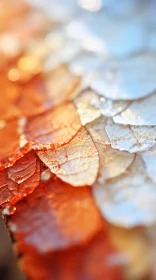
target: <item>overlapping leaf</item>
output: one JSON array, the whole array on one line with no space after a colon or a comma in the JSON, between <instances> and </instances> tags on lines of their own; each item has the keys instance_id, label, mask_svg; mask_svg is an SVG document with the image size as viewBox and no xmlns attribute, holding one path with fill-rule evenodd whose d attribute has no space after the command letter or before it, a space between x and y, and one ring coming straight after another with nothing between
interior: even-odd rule
<instances>
[{"instance_id":1,"label":"overlapping leaf","mask_svg":"<svg viewBox=\"0 0 156 280\"><path fill-rule=\"evenodd\" d=\"M92 104L92 99L93 101L96 97L96 94L94 92L90 91L83 91L78 97L74 99L74 102L77 108L78 113L79 113L82 125L86 125L88 123L93 121L99 117L100 117L101 113L99 109L94 108Z\"/></svg>"},{"instance_id":2,"label":"overlapping leaf","mask_svg":"<svg viewBox=\"0 0 156 280\"><path fill-rule=\"evenodd\" d=\"M81 125L79 117L75 107L70 101L69 103L65 103L57 107L46 112L42 115L35 117L28 122L25 129L25 133L26 139L34 144L38 149L42 149L44 147L52 148L57 147L69 142L72 138L78 131L81 127Z\"/></svg>"},{"instance_id":3,"label":"overlapping leaf","mask_svg":"<svg viewBox=\"0 0 156 280\"><path fill-rule=\"evenodd\" d=\"M0 171L0 207L2 208L13 205L24 197L30 193L39 185L40 177L40 162L34 152L29 152L29 153L24 156L24 157L20 159L11 167L2 171ZM9 214L9 207L7 210L7 207L5 212L4 210L4 213Z\"/></svg>"},{"instance_id":4,"label":"overlapping leaf","mask_svg":"<svg viewBox=\"0 0 156 280\"><path fill-rule=\"evenodd\" d=\"M123 111L129 106L130 102L128 101L119 100L115 100L107 99L103 97L96 94L97 95L93 98L91 99L90 97L90 102L93 106L101 111L101 114L107 117L113 117Z\"/></svg>"},{"instance_id":5,"label":"overlapping leaf","mask_svg":"<svg viewBox=\"0 0 156 280\"><path fill-rule=\"evenodd\" d=\"M135 156L131 154L126 152L122 152L118 150L112 149L112 148L108 140L108 139L107 135L105 131L104 122L106 122L103 117L99 118L99 119L94 121L94 122L87 125L87 128L91 135L99 153L100 164L99 169L99 175L97 179L98 184L105 184L105 180L110 179L119 175L126 172L126 170L131 164Z\"/></svg>"},{"instance_id":6,"label":"overlapping leaf","mask_svg":"<svg viewBox=\"0 0 156 280\"><path fill-rule=\"evenodd\" d=\"M14 120L7 123L4 121L1 122L2 126L0 130L0 168L1 170L8 166L12 165L27 152L31 149L30 148L27 144L23 147L20 146L21 135L19 132L19 122L18 120Z\"/></svg>"},{"instance_id":7,"label":"overlapping leaf","mask_svg":"<svg viewBox=\"0 0 156 280\"><path fill-rule=\"evenodd\" d=\"M143 161L139 155L138 155L126 173L111 180L104 184L96 184L93 189L94 196L97 203L103 214L110 222L114 224L119 225L130 228L139 225L146 225L146 226L154 224L156 221L155 209L156 197L156 185L149 178L144 165Z\"/></svg>"},{"instance_id":8,"label":"overlapping leaf","mask_svg":"<svg viewBox=\"0 0 156 280\"><path fill-rule=\"evenodd\" d=\"M109 63L107 67L103 69L103 70L92 83L91 88L100 94L107 98L115 100L132 100L142 98L154 92L156 87L155 80L155 62L156 58L155 55L145 54L135 57L131 57L130 59L118 62ZM150 75L147 74L150 73ZM148 75L148 80L147 78Z\"/></svg>"},{"instance_id":9,"label":"overlapping leaf","mask_svg":"<svg viewBox=\"0 0 156 280\"><path fill-rule=\"evenodd\" d=\"M33 148L36 149L53 148L69 142L76 133L80 129L81 125L78 114L73 104L71 103L64 104L41 115L33 118L28 121L24 118L16 119L7 123L4 121L1 122L0 137L0 169L4 169L4 168L14 164L14 162L24 155L27 152Z\"/></svg>"},{"instance_id":10,"label":"overlapping leaf","mask_svg":"<svg viewBox=\"0 0 156 280\"><path fill-rule=\"evenodd\" d=\"M39 252L46 253L79 244L86 242L94 236L101 228L101 218L92 196L91 191L89 187L79 188L74 188L71 186L62 182L58 178L44 183L41 183L39 187L30 195L18 204L16 206L16 211L10 220L10 230L14 233L16 238L21 246L25 244L29 245Z\"/></svg>"},{"instance_id":11,"label":"overlapping leaf","mask_svg":"<svg viewBox=\"0 0 156 280\"><path fill-rule=\"evenodd\" d=\"M108 136L110 140L111 146L116 149L123 150L127 151L131 153L144 151L149 150L153 147L155 147L156 131L156 127L154 126L131 126L125 125L125 126L117 124L116 124L112 122L110 124L108 123L105 128Z\"/></svg>"},{"instance_id":12,"label":"overlapping leaf","mask_svg":"<svg viewBox=\"0 0 156 280\"><path fill-rule=\"evenodd\" d=\"M154 94L150 96L141 100L132 102L128 108L113 118L114 122L124 124L146 126L152 126L156 125L156 113L155 109L156 99L156 94Z\"/></svg>"},{"instance_id":13,"label":"overlapping leaf","mask_svg":"<svg viewBox=\"0 0 156 280\"><path fill-rule=\"evenodd\" d=\"M1 19L6 13L12 20L12 25L4 19L4 28L0 23L0 29L8 32L0 34L0 52L2 56L0 67L6 63L6 56L12 61L22 50L27 48L27 53L8 65L1 75L0 82L1 90L4 95L1 99L0 113L0 203L4 214L7 219L9 229L16 242L18 252L22 255L22 266L26 274L33 280L55 279L72 280L83 278L89 280L117 279L140 280L150 277L154 266L152 262L155 238L150 236L154 229L149 227L156 223L155 206L156 202L155 149L156 130L155 125L155 91L156 87L155 54L156 46L154 38L151 34L155 34L155 4L144 4L140 6L140 1L122 1L116 5L107 1L72 1L68 6L66 1L48 1L44 10L56 25L51 24L49 31L34 42L30 40L48 27L49 23L43 12L18 4L18 9L7 11L8 0L2 6ZM121 229L110 226L101 231L102 221L100 212L109 222L128 229ZM141 228L128 230L141 224L148 230ZM44 7L44 2L30 3ZM150 27L149 35L147 26Z\"/></svg>"},{"instance_id":14,"label":"overlapping leaf","mask_svg":"<svg viewBox=\"0 0 156 280\"><path fill-rule=\"evenodd\" d=\"M99 159L98 152L91 137L85 128L82 128L72 140L67 144L55 149L49 151L43 152L38 152L40 159L50 168L51 172L57 175L57 177L68 183L69 183L73 186L80 186L91 185L95 182L97 175L99 167Z\"/></svg>"}]
</instances>

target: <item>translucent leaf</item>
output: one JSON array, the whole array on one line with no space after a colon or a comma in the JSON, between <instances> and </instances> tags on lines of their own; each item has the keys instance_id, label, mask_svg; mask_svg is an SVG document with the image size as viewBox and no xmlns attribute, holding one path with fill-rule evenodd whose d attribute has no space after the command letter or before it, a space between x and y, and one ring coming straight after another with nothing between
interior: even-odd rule
<instances>
[{"instance_id":1,"label":"translucent leaf","mask_svg":"<svg viewBox=\"0 0 156 280\"><path fill-rule=\"evenodd\" d=\"M37 160L35 155L34 152L30 152L16 162L12 167L8 168L8 178L17 183L18 184L22 183L34 174L35 169Z\"/></svg>"},{"instance_id":2,"label":"translucent leaf","mask_svg":"<svg viewBox=\"0 0 156 280\"><path fill-rule=\"evenodd\" d=\"M30 195L16 205L16 210L15 214L11 216L10 223L10 230L15 234L16 238L20 245L29 245L40 253L47 253L57 250L70 247L74 245L83 244L93 237L101 228L101 218L92 197L89 187L79 188L74 188L60 181L54 179L42 184Z\"/></svg>"},{"instance_id":3,"label":"translucent leaf","mask_svg":"<svg viewBox=\"0 0 156 280\"><path fill-rule=\"evenodd\" d=\"M132 162L134 158L134 154L131 154L127 152L122 152L118 150L113 149L109 146L103 146L103 144L101 144L97 143L96 146L98 150L99 154L100 161L99 174L99 175L95 184L95 186L101 184L103 185L106 180L109 179L113 178L122 174L126 172L127 168L129 167Z\"/></svg>"},{"instance_id":4,"label":"translucent leaf","mask_svg":"<svg viewBox=\"0 0 156 280\"><path fill-rule=\"evenodd\" d=\"M146 169L143 162L139 156L137 156L134 162L131 166L126 173L103 184L97 184L93 189L94 196L97 203L102 213L107 220L112 223L118 225L129 228L140 225L144 225L148 226L154 224L156 221L156 205L156 187L154 183L150 180L147 174Z\"/></svg>"},{"instance_id":5,"label":"translucent leaf","mask_svg":"<svg viewBox=\"0 0 156 280\"><path fill-rule=\"evenodd\" d=\"M82 125L85 125L90 122L93 121L99 117L100 117L101 113L100 110L96 109L93 105L92 107L92 101L96 98L96 94L93 92L88 90L81 93L78 97L74 99L74 102L77 108L78 113L79 113Z\"/></svg>"},{"instance_id":6,"label":"translucent leaf","mask_svg":"<svg viewBox=\"0 0 156 280\"><path fill-rule=\"evenodd\" d=\"M0 133L0 170L1 170L11 165L12 165L27 152L31 149L30 148L29 145L22 145L22 147L20 146L21 134L20 132L19 134L19 120L15 120L7 123L5 121L1 121L0 124L1 124Z\"/></svg>"},{"instance_id":7,"label":"translucent leaf","mask_svg":"<svg viewBox=\"0 0 156 280\"><path fill-rule=\"evenodd\" d=\"M156 42L155 38L156 22L154 1L122 0L116 4L114 0L33 0L28 0L30 7L15 0L1 0L0 7L0 86L1 90L0 115L0 202L4 217L20 258L20 262L28 278L35 280L131 280L156 279L155 267L156 249L155 228L150 226L156 223L156 197L155 154L156 132L155 114L156 68ZM120 225L112 228L111 223ZM101 214L109 221L103 221ZM39 154L44 163L36 155Z\"/></svg>"},{"instance_id":8,"label":"translucent leaf","mask_svg":"<svg viewBox=\"0 0 156 280\"><path fill-rule=\"evenodd\" d=\"M132 102L130 106L125 110L113 118L114 122L117 123L133 125L143 125L152 126L156 125L156 112L155 108L156 100L156 94L154 94L144 99L138 101Z\"/></svg>"},{"instance_id":9,"label":"translucent leaf","mask_svg":"<svg viewBox=\"0 0 156 280\"><path fill-rule=\"evenodd\" d=\"M114 101L109 99L105 99L104 97L98 95L97 94L95 98L92 98L91 103L94 107L100 110L101 114L107 117L112 117L123 111L127 108L130 103L129 101L124 101L118 100L120 101Z\"/></svg>"},{"instance_id":10,"label":"translucent leaf","mask_svg":"<svg viewBox=\"0 0 156 280\"><path fill-rule=\"evenodd\" d=\"M115 100L132 100L142 98L154 92L156 88L156 79L155 75L156 71L155 72L156 62L156 56L151 54L146 53L146 54L136 56L131 58L127 60L114 62L110 63L106 66L104 68L98 76L93 80L91 84L91 88L103 96Z\"/></svg>"},{"instance_id":11,"label":"translucent leaf","mask_svg":"<svg viewBox=\"0 0 156 280\"><path fill-rule=\"evenodd\" d=\"M104 117L100 117L100 118L91 123L87 125L87 128L90 133L99 153L100 164L99 171L99 175L97 179L97 184L103 184L106 180L117 176L125 172L126 170L132 162L135 156L131 154L126 152L122 152L118 150L113 149L111 146L106 133L105 130L105 125L107 121Z\"/></svg>"},{"instance_id":12,"label":"translucent leaf","mask_svg":"<svg viewBox=\"0 0 156 280\"><path fill-rule=\"evenodd\" d=\"M156 127L154 126L149 126L151 127L145 126L125 126L112 123L111 124L107 124L105 128L111 143L111 146L116 149L128 151L132 153L136 152L140 152L148 150L155 146L156 132Z\"/></svg>"},{"instance_id":13,"label":"translucent leaf","mask_svg":"<svg viewBox=\"0 0 156 280\"><path fill-rule=\"evenodd\" d=\"M66 103L60 106L55 109L52 109L46 112L27 121L27 119L23 118L6 123L4 120L0 122L1 127L0 132L0 169L3 169L14 164L14 163L26 153L32 149L32 144L34 149L40 149L51 148L62 145L70 141L80 128L81 126L80 120L78 115L76 109L72 103Z\"/></svg>"},{"instance_id":14,"label":"translucent leaf","mask_svg":"<svg viewBox=\"0 0 156 280\"><path fill-rule=\"evenodd\" d=\"M90 134L94 140L95 143L97 143L101 144L106 145L110 144L110 141L105 130L105 126L107 122L107 119L105 117L101 116L101 117L97 119L92 122L87 124L86 127Z\"/></svg>"},{"instance_id":15,"label":"translucent leaf","mask_svg":"<svg viewBox=\"0 0 156 280\"><path fill-rule=\"evenodd\" d=\"M40 162L37 158L33 151L28 153L24 157L20 159L11 167L2 171L0 171L0 206L3 208L14 204L30 193L39 185L40 175ZM9 211L9 209L5 208L4 213L10 212Z\"/></svg>"},{"instance_id":16,"label":"translucent leaf","mask_svg":"<svg viewBox=\"0 0 156 280\"><path fill-rule=\"evenodd\" d=\"M43 114L33 118L27 123L25 131L26 139L33 142L35 147L39 149L46 148L52 148L60 146L70 141L80 128L81 126L80 120L75 107L72 103L66 103L62 105L50 110Z\"/></svg>"},{"instance_id":17,"label":"translucent leaf","mask_svg":"<svg viewBox=\"0 0 156 280\"><path fill-rule=\"evenodd\" d=\"M153 181L154 182L156 183L156 149L154 148L150 150L143 153L142 152L142 157L144 161L148 175Z\"/></svg>"},{"instance_id":18,"label":"translucent leaf","mask_svg":"<svg viewBox=\"0 0 156 280\"><path fill-rule=\"evenodd\" d=\"M95 181L97 176L99 165L99 159L98 152L94 144L92 139L88 133L85 128L81 128L81 129L73 139L69 143L58 148L51 150L53 151L48 151L38 152L39 157L45 164L45 165L49 167L52 173L56 174L57 177L70 184L73 186L79 186L92 185Z\"/></svg>"}]
</instances>

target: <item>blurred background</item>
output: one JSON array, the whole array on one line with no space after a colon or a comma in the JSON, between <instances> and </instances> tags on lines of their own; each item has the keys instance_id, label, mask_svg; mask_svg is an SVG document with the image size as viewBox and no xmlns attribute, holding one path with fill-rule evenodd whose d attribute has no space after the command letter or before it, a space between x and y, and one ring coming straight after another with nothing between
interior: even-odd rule
<instances>
[{"instance_id":1,"label":"blurred background","mask_svg":"<svg viewBox=\"0 0 156 280\"><path fill-rule=\"evenodd\" d=\"M32 12L28 7L21 4L24 0L5 0L0 0L0 69L3 70L9 60L13 61L26 51L34 58L34 55L42 59L45 71L51 70L59 62L59 58L65 62L70 62L70 68L77 74L83 74L83 71L90 70L90 62L85 62L83 55L81 61L79 58L74 60L74 56L82 49L86 56L91 53L95 59L91 63L96 62L94 66L96 67L97 59L99 54L108 59L113 57L118 59L133 55L140 52L140 53L146 49L149 51L156 51L156 19L155 15L156 9L156 0L121 0L117 1L113 0L25 0L28 3L32 6L39 8L39 12L35 14L34 9ZM0 217L0 280L22 280L26 279L20 270L17 264L17 260L13 252L11 241L2 219ZM29 66L26 63L26 69L10 69L8 78L12 81L22 80L22 70L25 74L27 80L27 71L33 70L31 74L36 74L36 61ZM34 37L43 32L47 31L49 27L49 21L47 24L47 16L53 21L54 25L59 22L63 22L63 29L55 31L53 37L50 30L47 36L45 36L45 41L41 36L41 40L37 41ZM34 41L30 47L29 44L33 38ZM134 258L135 267L138 260ZM41 14L45 11L45 17ZM106 11L107 17L103 16ZM99 12L98 17L95 12ZM153 280L156 279L154 274ZM11 7L9 3L13 3ZM65 50L64 54L61 50ZM68 23L65 26L64 22Z\"/></svg>"},{"instance_id":2,"label":"blurred background","mask_svg":"<svg viewBox=\"0 0 156 280\"><path fill-rule=\"evenodd\" d=\"M12 244L9 236L8 235L6 228L2 219L1 217L0 220L0 280L22 280L26 279L23 275L18 266L17 265L17 261L12 249Z\"/></svg>"}]
</instances>

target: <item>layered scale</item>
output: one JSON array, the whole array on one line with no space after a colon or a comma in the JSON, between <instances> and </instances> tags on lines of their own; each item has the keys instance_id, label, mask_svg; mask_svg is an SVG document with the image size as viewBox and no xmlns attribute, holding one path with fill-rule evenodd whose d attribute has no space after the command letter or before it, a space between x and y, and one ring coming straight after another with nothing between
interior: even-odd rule
<instances>
[{"instance_id":1,"label":"layered scale","mask_svg":"<svg viewBox=\"0 0 156 280\"><path fill-rule=\"evenodd\" d=\"M0 97L0 206L7 226L15 245L17 255L22 268L29 279L34 280L151 280L155 279L156 241L155 229L156 221L156 106L156 36L155 1L123 0L118 1L110 0L105 1L99 0L46 0L24 1L6 0L0 3L0 79L1 92Z\"/></svg>"}]
</instances>

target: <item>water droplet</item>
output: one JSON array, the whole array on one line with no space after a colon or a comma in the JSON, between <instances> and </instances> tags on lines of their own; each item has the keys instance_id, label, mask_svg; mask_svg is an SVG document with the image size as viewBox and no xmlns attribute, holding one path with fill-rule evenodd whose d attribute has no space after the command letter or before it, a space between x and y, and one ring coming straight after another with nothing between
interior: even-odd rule
<instances>
[{"instance_id":1,"label":"water droplet","mask_svg":"<svg viewBox=\"0 0 156 280\"><path fill-rule=\"evenodd\" d=\"M3 211L3 215L5 215L9 216L14 214L16 210L16 207L14 206L10 206L6 207Z\"/></svg>"},{"instance_id":2,"label":"water droplet","mask_svg":"<svg viewBox=\"0 0 156 280\"><path fill-rule=\"evenodd\" d=\"M41 177L40 177L42 181L48 181L51 177L51 173L49 169L44 170L41 174Z\"/></svg>"},{"instance_id":3,"label":"water droplet","mask_svg":"<svg viewBox=\"0 0 156 280\"><path fill-rule=\"evenodd\" d=\"M54 172L59 171L60 167L58 162L56 161L58 160L52 160L51 163L51 168L52 172L56 173Z\"/></svg>"}]
</instances>

